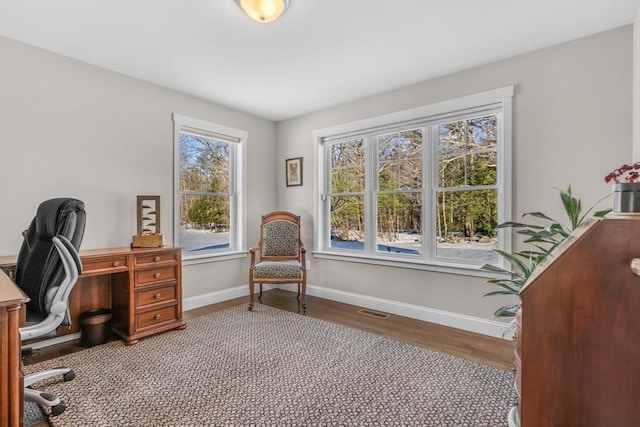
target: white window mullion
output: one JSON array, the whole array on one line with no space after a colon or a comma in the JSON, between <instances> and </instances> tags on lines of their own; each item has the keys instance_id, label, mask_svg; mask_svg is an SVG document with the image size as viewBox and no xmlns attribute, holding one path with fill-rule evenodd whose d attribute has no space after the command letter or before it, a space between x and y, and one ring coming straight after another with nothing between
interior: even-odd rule
<instances>
[{"instance_id":1,"label":"white window mullion","mask_svg":"<svg viewBox=\"0 0 640 427\"><path fill-rule=\"evenodd\" d=\"M365 204L365 252L369 254L375 253L377 239L376 234L376 197L375 197L377 181L376 177L377 153L376 140L374 136L370 135L365 138L365 192L364 196Z\"/></svg>"},{"instance_id":2,"label":"white window mullion","mask_svg":"<svg viewBox=\"0 0 640 427\"><path fill-rule=\"evenodd\" d=\"M322 230L319 230L322 247L326 249L330 249L331 245L331 198L329 195L331 192L330 184L331 186L331 161L330 163L331 155L331 149L330 144L324 144L323 174L324 178L322 184L322 189L323 193L319 202L321 208L323 213Z\"/></svg>"},{"instance_id":3,"label":"white window mullion","mask_svg":"<svg viewBox=\"0 0 640 427\"><path fill-rule=\"evenodd\" d=\"M500 147L498 151L498 158L499 162L498 173L498 200L499 206L504 207L498 210L498 223L504 223L512 220L512 214L511 210L512 202L512 185L511 181L512 167L512 116L512 96L505 96L502 101L503 105L502 111L498 116L498 135ZM512 247L512 241L507 229L503 228L498 230L498 240L502 242L501 249L507 253L511 253ZM501 266L506 269L510 268L506 260L500 257Z\"/></svg>"},{"instance_id":4,"label":"white window mullion","mask_svg":"<svg viewBox=\"0 0 640 427\"><path fill-rule=\"evenodd\" d=\"M437 214L436 210L437 206L436 193L438 174L438 125L430 125L425 133L428 139L426 152L428 153L424 161L426 171L425 176L426 180L423 189L425 200L427 204L424 214L424 220L426 225L424 239L424 253L427 260L434 259L436 251L437 235L436 236L437 226L436 220Z\"/></svg>"}]
</instances>

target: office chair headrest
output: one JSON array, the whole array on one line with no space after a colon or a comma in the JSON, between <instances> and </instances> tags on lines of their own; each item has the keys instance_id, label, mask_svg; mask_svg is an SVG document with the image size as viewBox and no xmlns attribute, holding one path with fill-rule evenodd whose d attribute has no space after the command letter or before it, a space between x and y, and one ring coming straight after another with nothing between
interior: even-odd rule
<instances>
[{"instance_id":1,"label":"office chair headrest","mask_svg":"<svg viewBox=\"0 0 640 427\"><path fill-rule=\"evenodd\" d=\"M55 236L60 234L68 238L76 248L78 248L84 229L84 203L80 200L69 198L57 198L44 201L39 205L35 219L36 233L39 239L49 241Z\"/></svg>"},{"instance_id":2,"label":"office chair headrest","mask_svg":"<svg viewBox=\"0 0 640 427\"><path fill-rule=\"evenodd\" d=\"M16 266L15 281L30 298L26 308L35 313L46 313L46 296L49 289L62 283L64 276L64 267L51 239L57 235L61 235L67 238L77 251L79 249L85 229L86 215L83 202L79 200L70 198L58 198L45 201L39 205L36 215L31 222L27 230L23 233L24 239L18 257Z\"/></svg>"}]
</instances>

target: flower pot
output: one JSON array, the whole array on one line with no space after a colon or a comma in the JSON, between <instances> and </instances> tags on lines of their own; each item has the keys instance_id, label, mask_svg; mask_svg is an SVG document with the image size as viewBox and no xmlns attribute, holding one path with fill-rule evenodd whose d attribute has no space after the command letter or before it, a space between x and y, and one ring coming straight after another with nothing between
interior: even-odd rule
<instances>
[{"instance_id":1,"label":"flower pot","mask_svg":"<svg viewBox=\"0 0 640 427\"><path fill-rule=\"evenodd\" d=\"M613 213L640 213L640 183L637 182L633 183L613 183Z\"/></svg>"}]
</instances>

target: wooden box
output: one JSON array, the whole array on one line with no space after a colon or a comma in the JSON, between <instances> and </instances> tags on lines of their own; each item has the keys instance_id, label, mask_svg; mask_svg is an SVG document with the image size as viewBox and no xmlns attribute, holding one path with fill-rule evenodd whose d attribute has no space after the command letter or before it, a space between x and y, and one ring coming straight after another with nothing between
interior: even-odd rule
<instances>
[{"instance_id":1,"label":"wooden box","mask_svg":"<svg viewBox=\"0 0 640 427\"><path fill-rule=\"evenodd\" d=\"M132 239L131 248L142 248L163 247L163 234L155 234L153 235L134 235Z\"/></svg>"}]
</instances>

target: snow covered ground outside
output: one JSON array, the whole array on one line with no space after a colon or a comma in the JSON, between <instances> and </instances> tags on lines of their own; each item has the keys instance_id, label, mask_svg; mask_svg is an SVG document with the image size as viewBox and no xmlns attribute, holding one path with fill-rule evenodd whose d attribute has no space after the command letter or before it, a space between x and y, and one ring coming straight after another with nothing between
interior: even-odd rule
<instances>
[{"instance_id":1,"label":"snow covered ground outside","mask_svg":"<svg viewBox=\"0 0 640 427\"><path fill-rule=\"evenodd\" d=\"M496 243L462 242L458 243L437 243L437 256L442 258L467 259L483 263L495 263L498 259L498 255L492 250L497 247ZM196 252L200 250L229 247L229 232L214 232L206 230L190 230L181 230L181 244L186 252ZM409 254L419 254L421 250L421 243L416 241L417 235L413 234L400 234L396 235L397 241L378 242L378 251L383 252ZM364 247L364 243L360 241L354 241L332 240L331 247L350 249L360 249Z\"/></svg>"}]
</instances>

